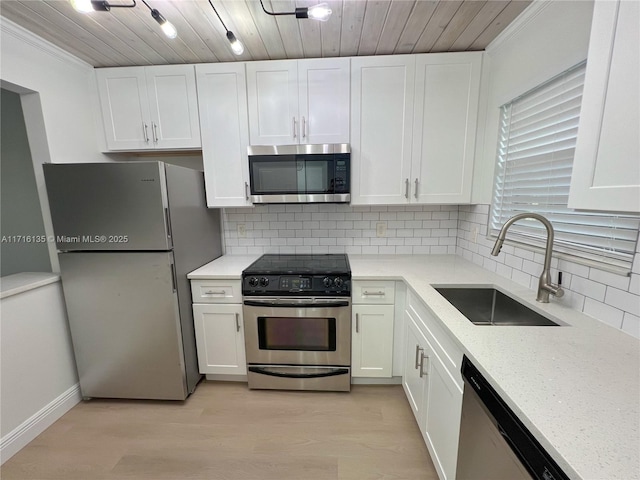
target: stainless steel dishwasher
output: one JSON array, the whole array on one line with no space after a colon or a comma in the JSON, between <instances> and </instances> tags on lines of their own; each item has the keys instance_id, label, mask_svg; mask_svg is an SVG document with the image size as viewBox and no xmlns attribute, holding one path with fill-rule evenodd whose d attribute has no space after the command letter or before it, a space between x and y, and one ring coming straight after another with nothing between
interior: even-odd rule
<instances>
[{"instance_id":1,"label":"stainless steel dishwasher","mask_svg":"<svg viewBox=\"0 0 640 480\"><path fill-rule=\"evenodd\" d=\"M526 479L557 480L569 478L561 469L494 390L465 355L462 366L462 374L465 384L462 411L456 479L461 480L511 480Z\"/></svg>"}]
</instances>

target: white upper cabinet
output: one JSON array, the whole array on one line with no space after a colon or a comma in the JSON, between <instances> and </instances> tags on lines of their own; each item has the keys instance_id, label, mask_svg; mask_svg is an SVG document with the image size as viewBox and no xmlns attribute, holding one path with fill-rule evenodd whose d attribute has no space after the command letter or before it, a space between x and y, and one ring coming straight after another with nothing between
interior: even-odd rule
<instances>
[{"instance_id":1,"label":"white upper cabinet","mask_svg":"<svg viewBox=\"0 0 640 480\"><path fill-rule=\"evenodd\" d=\"M384 56L352 59L352 143L352 204L465 203L470 202L482 59L482 52Z\"/></svg>"},{"instance_id":2,"label":"white upper cabinet","mask_svg":"<svg viewBox=\"0 0 640 480\"><path fill-rule=\"evenodd\" d=\"M415 69L415 58L412 54L391 56L365 57L353 58L351 80L352 89L351 110L351 160L352 164L351 197L351 204L406 204L409 197L409 180L411 168L411 138L413 115L413 104Z\"/></svg>"},{"instance_id":3,"label":"white upper cabinet","mask_svg":"<svg viewBox=\"0 0 640 480\"><path fill-rule=\"evenodd\" d=\"M466 203L470 202L479 100L482 52L422 55L416 56L416 80L412 160L412 201L419 203Z\"/></svg>"},{"instance_id":4,"label":"white upper cabinet","mask_svg":"<svg viewBox=\"0 0 640 480\"><path fill-rule=\"evenodd\" d=\"M172 65L167 66L110 68L96 70L97 82L107 148L110 151L125 151L162 149L167 150L200 148L200 129L198 113L194 65Z\"/></svg>"},{"instance_id":5,"label":"white upper cabinet","mask_svg":"<svg viewBox=\"0 0 640 480\"><path fill-rule=\"evenodd\" d=\"M202 149L207 203L208 207L239 207L252 205L249 199L249 180L247 150L249 144L246 91L245 65L241 63L217 63L196 65L196 72L198 92L198 100L202 133Z\"/></svg>"},{"instance_id":6,"label":"white upper cabinet","mask_svg":"<svg viewBox=\"0 0 640 480\"><path fill-rule=\"evenodd\" d=\"M349 143L349 58L337 58L333 59L268 61L247 63L247 73L250 141L252 145L272 145L334 143Z\"/></svg>"},{"instance_id":7,"label":"white upper cabinet","mask_svg":"<svg viewBox=\"0 0 640 480\"><path fill-rule=\"evenodd\" d=\"M300 143L313 144L349 143L350 60L346 58L336 58L332 59L311 59L298 61L299 98L300 134Z\"/></svg>"},{"instance_id":8,"label":"white upper cabinet","mask_svg":"<svg viewBox=\"0 0 640 480\"><path fill-rule=\"evenodd\" d=\"M640 212L640 142L638 138L640 130L640 3L636 1L595 1L583 96L568 207L579 209L633 212Z\"/></svg>"}]
</instances>

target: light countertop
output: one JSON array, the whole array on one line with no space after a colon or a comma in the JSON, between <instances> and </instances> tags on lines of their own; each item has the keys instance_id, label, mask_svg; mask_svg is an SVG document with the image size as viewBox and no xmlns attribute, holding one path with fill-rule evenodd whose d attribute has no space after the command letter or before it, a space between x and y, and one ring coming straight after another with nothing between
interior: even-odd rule
<instances>
[{"instance_id":1,"label":"light countertop","mask_svg":"<svg viewBox=\"0 0 640 480\"><path fill-rule=\"evenodd\" d=\"M557 303L542 304L535 301L535 292L477 266L455 255L348 255L354 280L379 279L401 280L421 298L441 324L512 409L571 478L598 479L627 479L640 478L640 340L581 313ZM435 290L432 285L496 286L536 311L567 325L562 327L476 326L470 322ZM191 279L239 279L243 270L260 255L222 256L189 274Z\"/></svg>"},{"instance_id":2,"label":"light countertop","mask_svg":"<svg viewBox=\"0 0 640 480\"><path fill-rule=\"evenodd\" d=\"M2 299L44 286L56 282L60 280L60 275L56 273L38 272L23 272L5 276L0 279L0 299Z\"/></svg>"}]
</instances>

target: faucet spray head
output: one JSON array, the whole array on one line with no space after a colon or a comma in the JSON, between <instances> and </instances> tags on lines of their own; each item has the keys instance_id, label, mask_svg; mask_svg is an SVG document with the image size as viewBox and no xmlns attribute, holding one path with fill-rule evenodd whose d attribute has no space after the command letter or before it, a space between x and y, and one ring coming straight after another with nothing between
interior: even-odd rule
<instances>
[{"instance_id":1,"label":"faucet spray head","mask_svg":"<svg viewBox=\"0 0 640 480\"><path fill-rule=\"evenodd\" d=\"M499 237L496 241L496 242L491 252L491 255L494 256L498 256L499 252L500 253L504 240L504 239Z\"/></svg>"}]
</instances>

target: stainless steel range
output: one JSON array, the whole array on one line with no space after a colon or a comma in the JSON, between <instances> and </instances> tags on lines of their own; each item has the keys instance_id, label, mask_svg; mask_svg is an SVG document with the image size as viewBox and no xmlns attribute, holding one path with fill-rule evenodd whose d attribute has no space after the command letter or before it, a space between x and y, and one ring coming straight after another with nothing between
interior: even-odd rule
<instances>
[{"instance_id":1,"label":"stainless steel range","mask_svg":"<svg viewBox=\"0 0 640 480\"><path fill-rule=\"evenodd\" d=\"M258 389L319 390L350 391L351 375L351 272L347 256L343 254L311 255L290 255L265 254L244 270L242 276L243 309L245 328L245 339L249 388Z\"/></svg>"}]
</instances>

